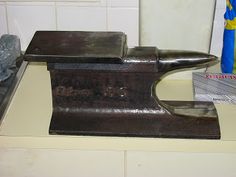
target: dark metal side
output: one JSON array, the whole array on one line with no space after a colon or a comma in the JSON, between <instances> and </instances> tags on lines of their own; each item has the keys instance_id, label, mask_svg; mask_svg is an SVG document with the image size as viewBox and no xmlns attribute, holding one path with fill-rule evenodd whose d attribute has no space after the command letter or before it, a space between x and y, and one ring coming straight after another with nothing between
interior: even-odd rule
<instances>
[{"instance_id":1,"label":"dark metal side","mask_svg":"<svg viewBox=\"0 0 236 177\"><path fill-rule=\"evenodd\" d=\"M47 62L50 73L51 79L53 106L53 112L49 130L49 134L86 135L123 136L154 137L214 139L220 138L220 131L217 113L213 103L205 102L165 101L159 100L155 92L156 85L165 74L180 69L197 67L198 68L216 63L216 58L211 55L193 52L159 50L154 47L139 47L128 49L126 45L126 37L123 33L113 32L52 32L42 31L36 33L29 46L25 54L25 59L29 61Z\"/></svg>"}]
</instances>

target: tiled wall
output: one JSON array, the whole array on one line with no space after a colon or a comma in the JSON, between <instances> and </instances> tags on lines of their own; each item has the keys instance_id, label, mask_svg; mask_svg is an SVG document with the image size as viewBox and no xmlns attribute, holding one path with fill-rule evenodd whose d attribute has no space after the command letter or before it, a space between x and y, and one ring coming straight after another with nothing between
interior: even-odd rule
<instances>
[{"instance_id":1,"label":"tiled wall","mask_svg":"<svg viewBox=\"0 0 236 177\"><path fill-rule=\"evenodd\" d=\"M139 0L98 0L88 2L84 1L72 2L51 2L53 1L47 2L19 2L21 1L13 2L0 2L0 35L6 33L20 35L23 50L25 50L33 35L36 30L74 30L97 31L124 31L128 36L128 46L136 46L139 42Z\"/></svg>"},{"instance_id":2,"label":"tiled wall","mask_svg":"<svg viewBox=\"0 0 236 177\"><path fill-rule=\"evenodd\" d=\"M213 31L212 36L211 49L210 53L211 53L219 57L221 56L223 43L223 39L224 23L224 15L226 7L226 0L217 0L216 7L214 23Z\"/></svg>"},{"instance_id":3,"label":"tiled wall","mask_svg":"<svg viewBox=\"0 0 236 177\"><path fill-rule=\"evenodd\" d=\"M214 17L215 0L173 0L169 1L165 0L142 0L140 5L141 9L140 19L141 18L140 40L142 45L154 45L161 49L194 50L192 51L209 52L209 47L211 39L212 23L213 15ZM170 74L166 79L191 79L193 70ZM200 72L205 70L196 70Z\"/></svg>"},{"instance_id":4,"label":"tiled wall","mask_svg":"<svg viewBox=\"0 0 236 177\"><path fill-rule=\"evenodd\" d=\"M15 34L20 36L23 50L25 50L35 31L38 30L85 30L104 31L108 30L115 31L124 31L128 36L128 42L129 46L135 46L139 44L139 0L85 0L76 2L66 2L54 0L56 2L36 1L27 1L20 0L12 2L10 1L0 1L0 35L6 33ZM216 11L211 46L211 53L221 57L224 22L223 15L225 11L225 0L217 0ZM159 34L157 30L155 35Z\"/></svg>"}]
</instances>

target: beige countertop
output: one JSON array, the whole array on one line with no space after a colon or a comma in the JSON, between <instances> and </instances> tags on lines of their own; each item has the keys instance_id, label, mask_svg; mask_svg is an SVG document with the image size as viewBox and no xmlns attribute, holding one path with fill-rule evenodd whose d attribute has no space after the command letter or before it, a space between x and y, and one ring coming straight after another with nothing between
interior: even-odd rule
<instances>
[{"instance_id":1,"label":"beige countertop","mask_svg":"<svg viewBox=\"0 0 236 177\"><path fill-rule=\"evenodd\" d=\"M39 64L31 63L28 66L6 114L2 121L0 128L0 148L36 148L77 149L100 150L132 150L155 151L190 152L211 152L234 153L236 152L236 105L216 104L217 111L219 116L221 131L221 140L201 140L179 139L149 138L112 137L73 136L49 135L48 132L49 125L52 112L52 104L49 73L44 63ZM193 98L192 80L171 80L165 79L157 85L156 90L159 98L167 100L192 100Z\"/></svg>"}]
</instances>

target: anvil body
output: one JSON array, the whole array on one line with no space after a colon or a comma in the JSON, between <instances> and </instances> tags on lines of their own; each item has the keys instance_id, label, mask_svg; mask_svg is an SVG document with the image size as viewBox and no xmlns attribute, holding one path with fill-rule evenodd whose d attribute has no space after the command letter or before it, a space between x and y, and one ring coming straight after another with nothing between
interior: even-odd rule
<instances>
[{"instance_id":1,"label":"anvil body","mask_svg":"<svg viewBox=\"0 0 236 177\"><path fill-rule=\"evenodd\" d=\"M53 110L52 117L49 129L49 134L86 135L121 136L156 137L181 138L198 138L211 139L220 138L220 131L217 113L213 103L207 102L203 102L167 101L159 100L155 92L156 84L169 72L185 68L202 67L216 63L216 57L207 54L192 52L159 50L155 47L137 47L128 49L126 43L126 34L118 32L54 32L42 31L35 34L24 56L26 60L37 62L47 62L48 69L50 73L53 104Z\"/></svg>"}]
</instances>

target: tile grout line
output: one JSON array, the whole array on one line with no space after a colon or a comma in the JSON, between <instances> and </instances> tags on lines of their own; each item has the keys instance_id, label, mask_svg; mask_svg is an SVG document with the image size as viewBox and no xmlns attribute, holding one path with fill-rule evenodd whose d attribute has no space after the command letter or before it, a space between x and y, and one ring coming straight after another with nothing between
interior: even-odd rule
<instances>
[{"instance_id":1,"label":"tile grout line","mask_svg":"<svg viewBox=\"0 0 236 177\"><path fill-rule=\"evenodd\" d=\"M23 1L13 1L5 2L7 5L7 3L12 6L52 6L54 3L53 2L49 3L51 2L38 1L34 2L36 1L25 1L21 0Z\"/></svg>"},{"instance_id":2,"label":"tile grout line","mask_svg":"<svg viewBox=\"0 0 236 177\"><path fill-rule=\"evenodd\" d=\"M127 177L127 151L125 149L124 154L124 177Z\"/></svg>"},{"instance_id":3,"label":"tile grout line","mask_svg":"<svg viewBox=\"0 0 236 177\"><path fill-rule=\"evenodd\" d=\"M8 15L7 3L5 2L4 4L5 10L6 23L7 31L8 35L9 33L9 25L8 18L9 20Z\"/></svg>"},{"instance_id":4,"label":"tile grout line","mask_svg":"<svg viewBox=\"0 0 236 177\"><path fill-rule=\"evenodd\" d=\"M216 11L217 1L215 1L213 14L212 21L211 26L212 24L211 29L211 33L209 39L210 37L209 42L208 54L209 53L211 52L212 41L213 37L214 24L216 16ZM208 68L207 66L206 70L206 72Z\"/></svg>"},{"instance_id":5,"label":"tile grout line","mask_svg":"<svg viewBox=\"0 0 236 177\"><path fill-rule=\"evenodd\" d=\"M54 2L55 12L55 22L56 32L58 29L58 22L57 9L57 2Z\"/></svg>"},{"instance_id":6,"label":"tile grout line","mask_svg":"<svg viewBox=\"0 0 236 177\"><path fill-rule=\"evenodd\" d=\"M108 31L108 2L107 1L109 0L106 0L105 4L106 2L106 31Z\"/></svg>"},{"instance_id":7,"label":"tile grout line","mask_svg":"<svg viewBox=\"0 0 236 177\"><path fill-rule=\"evenodd\" d=\"M141 4L140 0L138 0L138 8L137 6L138 10L138 44L140 47L141 43L141 13L140 2Z\"/></svg>"}]
</instances>

